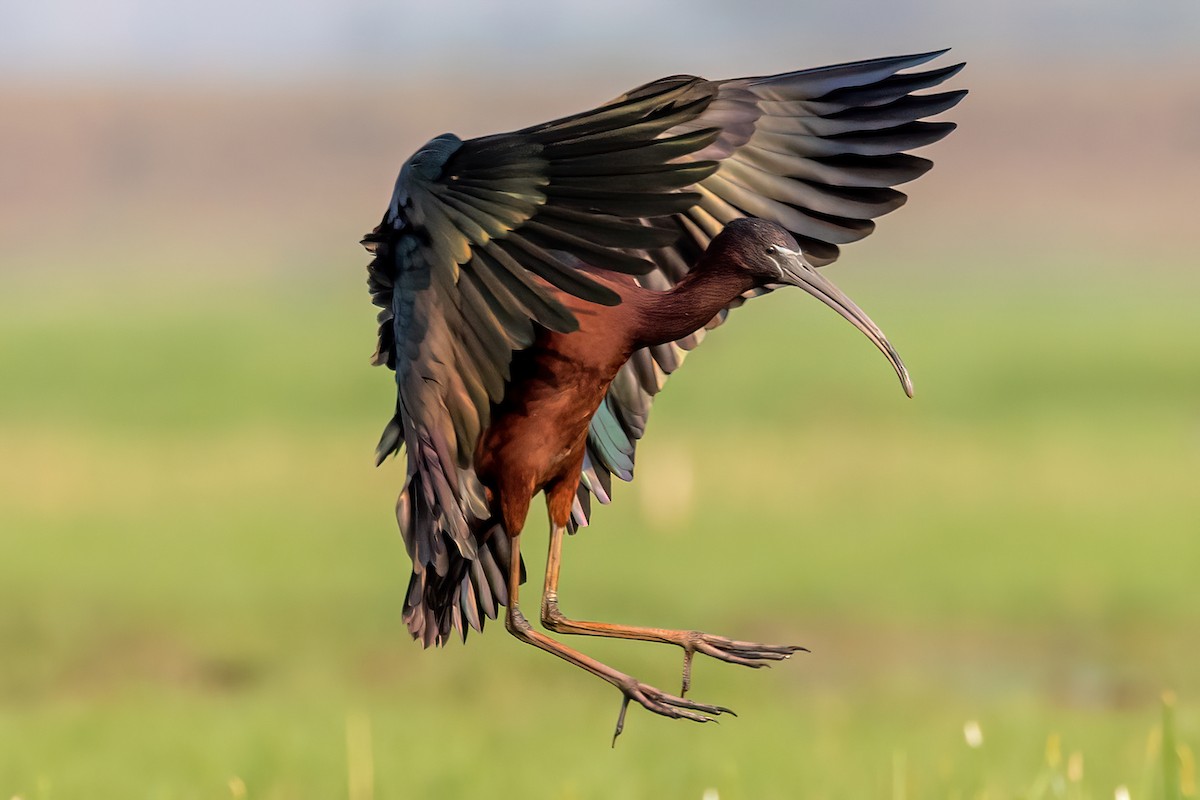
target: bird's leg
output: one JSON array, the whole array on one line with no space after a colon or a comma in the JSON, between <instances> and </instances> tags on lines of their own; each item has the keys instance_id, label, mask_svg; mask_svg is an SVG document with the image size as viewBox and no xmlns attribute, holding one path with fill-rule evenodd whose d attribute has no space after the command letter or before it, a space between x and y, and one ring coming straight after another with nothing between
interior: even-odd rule
<instances>
[{"instance_id":1,"label":"bird's leg","mask_svg":"<svg viewBox=\"0 0 1200 800\"><path fill-rule=\"evenodd\" d=\"M558 606L558 583L564 527L552 524L541 611L541 620L544 626L553 632L665 643L681 647L684 652L681 695L685 695L690 688L692 661L695 654L700 653L730 663L756 668L770 666L769 662L787 659L795 652L808 650L802 646L764 644L734 640L697 631L641 627L599 622L573 620L564 616Z\"/></svg>"},{"instance_id":2,"label":"bird's leg","mask_svg":"<svg viewBox=\"0 0 1200 800\"><path fill-rule=\"evenodd\" d=\"M509 601L506 614L506 628L518 639L555 655L603 679L620 689L623 694L622 705L613 740L622 732L626 709L631 699L648 710L666 717L687 719L699 722L712 722L711 716L733 712L729 709L719 706L699 703L669 694L637 680L571 648L533 629L519 609L520 557L519 535L512 538L508 581Z\"/></svg>"}]
</instances>

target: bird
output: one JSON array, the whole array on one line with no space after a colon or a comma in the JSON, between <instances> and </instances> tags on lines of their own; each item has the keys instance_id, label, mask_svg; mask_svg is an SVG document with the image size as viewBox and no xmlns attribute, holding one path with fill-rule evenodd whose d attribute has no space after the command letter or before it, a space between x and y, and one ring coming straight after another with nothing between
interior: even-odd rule
<instances>
[{"instance_id":1,"label":"bird","mask_svg":"<svg viewBox=\"0 0 1200 800\"><path fill-rule=\"evenodd\" d=\"M622 694L614 744L631 701L660 716L707 722L731 709L688 699L694 654L749 667L767 666L805 648L740 641L706 633L573 620L560 611L558 583L564 536L589 524L593 502L610 503L614 477L629 482L653 399L690 351L744 301L786 286L801 287L849 321L881 349L910 397L913 387L901 358L872 320L817 269L836 260L841 246L871 234L875 218L901 207L907 196L895 188L929 171L933 162L907 152L939 141L955 129L952 122L927 120L959 104L966 90L923 92L955 77L965 64L923 67L948 51L943 50L721 81L680 74L647 83L588 111L506 133L464 140L448 132L431 139L402 165L382 221L361 242L372 257L366 277L380 326L372 362L395 371L396 403L376 450L377 465L403 451L407 468L395 515L413 568L402 614L411 636L428 648L480 630L502 612L509 633L608 682ZM597 660L534 628L520 609L519 591L526 578L520 547L527 515L537 493L544 493L551 528L539 619L549 632L675 644L685 653L681 691L672 695Z\"/></svg>"}]
</instances>

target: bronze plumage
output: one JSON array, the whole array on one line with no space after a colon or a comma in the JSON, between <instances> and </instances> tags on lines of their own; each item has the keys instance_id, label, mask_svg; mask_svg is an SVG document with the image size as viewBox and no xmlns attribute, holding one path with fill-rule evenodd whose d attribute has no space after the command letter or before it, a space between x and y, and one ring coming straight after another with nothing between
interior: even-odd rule
<instances>
[{"instance_id":1,"label":"bronze plumage","mask_svg":"<svg viewBox=\"0 0 1200 800\"><path fill-rule=\"evenodd\" d=\"M868 236L875 218L902 205L906 196L892 187L922 175L932 163L906 152L947 136L953 124L924 120L959 103L965 91L913 94L955 76L962 64L910 73L941 52L871 60L771 76L715 81L680 75L646 84L594 110L522 130L464 141L448 133L434 138L403 165L384 219L363 241L373 254L368 283L381 314L375 362L396 370L397 406L378 446L378 460L404 449L408 475L397 505L397 518L414 568L403 614L413 636L428 646L480 629L506 605L506 625L516 636L604 678L623 692L620 728L630 699L657 713L701 721L728 710L663 693L534 631L519 611L520 535L533 496L544 491L552 523L541 618L551 631L665 642L684 648L684 694L694 652L753 667L786 657L799 648L734 641L706 634L569 620L558 609L557 583L563 533L587 523L593 499L610 502L613 475L631 481L636 443L642 437L652 400L689 350L746 299L788 284L802 287L849 319L884 351L911 395L907 372L877 326L814 268L836 260L840 245Z\"/></svg>"}]
</instances>

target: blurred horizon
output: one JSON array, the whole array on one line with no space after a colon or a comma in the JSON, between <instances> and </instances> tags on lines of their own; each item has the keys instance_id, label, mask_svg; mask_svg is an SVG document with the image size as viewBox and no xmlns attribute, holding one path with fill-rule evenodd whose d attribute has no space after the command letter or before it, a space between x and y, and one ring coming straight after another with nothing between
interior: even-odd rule
<instances>
[{"instance_id":1,"label":"blurred horizon","mask_svg":"<svg viewBox=\"0 0 1200 800\"><path fill-rule=\"evenodd\" d=\"M163 4L150 0L113 0L98 4L77 0L59 0L42 4L9 4L0 38L0 71L24 80L178 82L337 80L401 80L410 75L469 75L481 68L515 75L565 69L568 73L596 68L682 71L725 77L954 46L985 62L1156 65L1183 58L1195 63L1200 7L1186 0L1168 0L1142 5L1113 0L965 4L944 0L875 5L868 25L858 4L807 3L784 10L764 0L737 3L672 1L649 6L629 0L598 5L527 0L499 5L468 3L389 3L382 0L308 0L298 3L264 0L250 6L231 0ZM620 58L615 50L637 53L637 59Z\"/></svg>"},{"instance_id":2,"label":"blurred horizon","mask_svg":"<svg viewBox=\"0 0 1200 800\"><path fill-rule=\"evenodd\" d=\"M953 84L973 92L951 116L961 129L930 153L940 166L915 186L911 206L879 222L882 233L846 250L865 262L903 245L986 243L991 258L1017 268L1034 253L1081 249L1151 269L1189 247L1192 190L1200 172L1200 52L1200 4L1174 0L1140 8L1116 1L964 5L940 0L874 6L865 25L863 8L846 4L807 4L773 12L765 2L683 4L557 4L534 0L496 6L475 3L391 4L377 0L239 3L59 0L51 3L14 5L0 35L0 101L11 111L0 131L0 278L16 287L42 278L45 248L52 245L67 271L93 257L140 277L160 271L164 252L179 270L219 273L231 250L263 271L300 270L359 257L354 244L378 217L400 164L420 143L447 130L468 137L509 130L578 111L662 75L688 72L715 78L769 73L951 46L938 63L968 62ZM925 249L934 264L963 255ZM949 226L965 235L939 236Z\"/></svg>"},{"instance_id":3,"label":"blurred horizon","mask_svg":"<svg viewBox=\"0 0 1200 800\"><path fill-rule=\"evenodd\" d=\"M12 112L0 135L0 205L0 276L12 291L58 285L68 297L81 275L99 277L92 263L105 263L105 275L130 290L157 286L166 273L179 273L192 283L209 276L221 286L230 270L261 277L364 270L366 258L356 242L380 216L400 165L422 142L446 130L467 137L518 128L595 105L661 72L632 68L637 78L614 77L610 72L548 76L544 83L512 86L495 73L440 81L398 81L374 89L360 84L177 86L87 82L59 85L0 83L0 101ZM944 142L920 152L937 163L933 172L905 188L908 206L880 219L877 234L845 248L837 272L850 262L864 268L920 257L933 280L966 255L1020 275L1032 264L1043 279L1119 280L1112 265L1153 272L1191 252L1192 195L1200 174L1200 83L1188 77L1120 68L1067 70L1048 83L1029 65L999 73L971 60L971 52L951 51L936 63L968 59L967 67L952 83L972 92L949 116L960 128ZM45 271L47 254L55 253L55 270ZM1085 258L1057 259L1068 252Z\"/></svg>"}]
</instances>

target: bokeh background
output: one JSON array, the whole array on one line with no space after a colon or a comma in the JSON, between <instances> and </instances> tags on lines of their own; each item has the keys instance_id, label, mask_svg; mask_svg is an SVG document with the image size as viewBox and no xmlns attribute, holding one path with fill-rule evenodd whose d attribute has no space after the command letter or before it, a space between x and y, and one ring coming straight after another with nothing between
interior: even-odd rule
<instances>
[{"instance_id":1,"label":"bokeh background","mask_svg":"<svg viewBox=\"0 0 1200 800\"><path fill-rule=\"evenodd\" d=\"M1195 240L1200 157L1200 8L1194 0L815 3L476 2L63 0L4 4L0 40L0 798L500 798L1147 797L1161 794L1159 706L1163 691L1177 691L1182 792L1195 794L1193 749L1200 743L1200 277ZM926 152L938 167L910 187L911 201L828 272L887 332L912 368L918 396L906 401L880 354L834 315L796 292L755 301L705 343L657 402L635 482L565 549L563 607L581 617L707 629L743 638L802 642L814 651L767 672L698 662L693 694L743 713L717 727L672 722L633 710L617 749L607 747L619 700L609 687L490 628L463 646L425 652L409 641L399 617L409 566L391 514L403 467L372 468L371 450L391 407L390 374L366 365L375 342L359 237L380 218L399 164L427 138L447 130L466 136L510 129L587 108L651 78L680 71L725 78L946 46L970 65L953 83L973 92L951 115L961 129ZM677 682L679 654L653 645L583 641L584 649L667 689ZM527 551L532 575L541 569L541 511L534 510Z\"/></svg>"}]
</instances>

